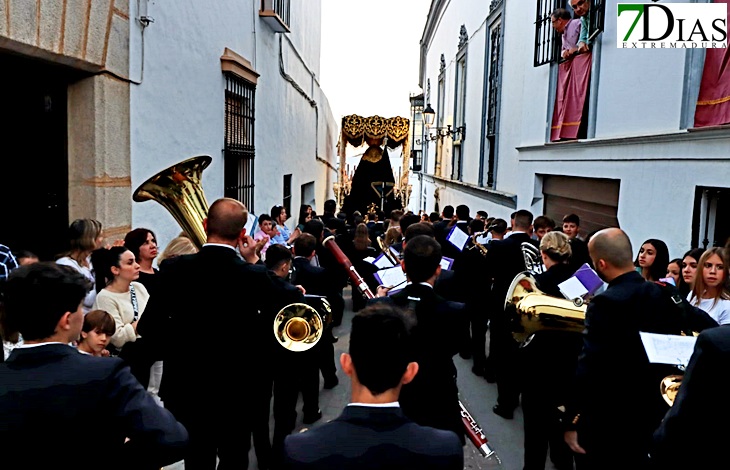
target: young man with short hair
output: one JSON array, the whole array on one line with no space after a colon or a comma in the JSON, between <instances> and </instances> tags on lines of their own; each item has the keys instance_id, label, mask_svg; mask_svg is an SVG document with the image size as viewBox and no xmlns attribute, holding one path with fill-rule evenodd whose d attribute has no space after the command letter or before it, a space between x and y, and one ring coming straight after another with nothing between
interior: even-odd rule
<instances>
[{"instance_id":1,"label":"young man with short hair","mask_svg":"<svg viewBox=\"0 0 730 470\"><path fill-rule=\"evenodd\" d=\"M284 451L286 468L293 470L326 468L351 469L411 468L426 469L463 469L463 453L462 444L453 432L418 425L405 416L398 403L401 387L411 382L419 371L419 364L412 361L410 348L409 321L400 310L391 305L377 304L366 307L352 319L349 353L342 353L340 360L342 368L351 379L351 402L336 420L299 434L287 436Z\"/></svg>"},{"instance_id":2,"label":"young man with short hair","mask_svg":"<svg viewBox=\"0 0 730 470\"><path fill-rule=\"evenodd\" d=\"M0 365L0 440L7 451L3 457L3 468L70 468L78 466L77 456L82 454L85 461L104 464L108 469L139 468L158 468L182 460L188 441L188 432L169 411L159 406L134 377L121 359L83 354L68 344L79 338L84 320L82 302L88 290L88 283L82 275L67 267L49 262L41 262L14 269L4 287L5 328L22 334L24 343L13 350L6 363ZM94 429L92 423L98 423L98 429Z\"/></svg>"}]
</instances>

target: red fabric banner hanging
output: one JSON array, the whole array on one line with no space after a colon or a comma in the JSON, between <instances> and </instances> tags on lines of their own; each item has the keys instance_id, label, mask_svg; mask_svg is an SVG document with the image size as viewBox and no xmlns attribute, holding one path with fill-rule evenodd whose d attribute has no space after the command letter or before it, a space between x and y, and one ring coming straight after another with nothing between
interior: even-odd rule
<instances>
[{"instance_id":1,"label":"red fabric banner hanging","mask_svg":"<svg viewBox=\"0 0 730 470\"><path fill-rule=\"evenodd\" d=\"M592 58L592 53L583 53L575 56L571 59L559 64L558 79L558 84L551 128L551 141L570 139L576 139L583 117L582 116L590 78Z\"/></svg>"},{"instance_id":2,"label":"red fabric banner hanging","mask_svg":"<svg viewBox=\"0 0 730 470\"><path fill-rule=\"evenodd\" d=\"M703 72L695 114L694 127L702 127L726 124L730 123L730 49L707 49L705 59ZM726 0L717 0L713 3L726 3L728 10L728 18L730 18L730 3Z\"/></svg>"}]
</instances>

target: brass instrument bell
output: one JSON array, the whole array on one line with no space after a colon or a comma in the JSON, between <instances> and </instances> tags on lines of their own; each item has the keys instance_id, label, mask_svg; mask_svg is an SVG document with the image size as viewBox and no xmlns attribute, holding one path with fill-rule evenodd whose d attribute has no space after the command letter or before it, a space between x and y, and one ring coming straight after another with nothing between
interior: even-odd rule
<instances>
[{"instance_id":1,"label":"brass instrument bell","mask_svg":"<svg viewBox=\"0 0 730 470\"><path fill-rule=\"evenodd\" d=\"M209 206L202 188L201 180L203 170L209 166L212 161L211 156L201 155L184 160L159 172L142 183L133 193L133 201L138 202L154 200L166 208L199 249L208 240L203 225L203 221L207 216Z\"/></svg>"},{"instance_id":2,"label":"brass instrument bell","mask_svg":"<svg viewBox=\"0 0 730 470\"><path fill-rule=\"evenodd\" d=\"M523 346L528 344L534 334L540 331L553 330L581 333L584 328L584 322L587 306L582 299L570 300L551 296L544 293L537 286L532 272L524 271L514 278L508 290L505 300L504 309L510 320L514 339Z\"/></svg>"},{"instance_id":3,"label":"brass instrument bell","mask_svg":"<svg viewBox=\"0 0 730 470\"><path fill-rule=\"evenodd\" d=\"M274 335L279 344L286 349L296 352L306 351L314 347L321 338L323 334L324 326L324 321L322 317L315 308L303 303L294 303L286 306L279 311L276 316L273 325L273 329Z\"/></svg>"},{"instance_id":4,"label":"brass instrument bell","mask_svg":"<svg viewBox=\"0 0 730 470\"><path fill-rule=\"evenodd\" d=\"M675 400L679 390L683 377L683 375L669 375L660 381L660 392L662 397L669 406L672 406Z\"/></svg>"}]
</instances>

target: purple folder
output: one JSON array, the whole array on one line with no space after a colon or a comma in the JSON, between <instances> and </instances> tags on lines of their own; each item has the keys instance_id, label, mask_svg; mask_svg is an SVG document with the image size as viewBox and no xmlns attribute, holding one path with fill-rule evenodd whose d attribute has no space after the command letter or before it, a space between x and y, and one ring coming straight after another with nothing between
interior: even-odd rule
<instances>
[{"instance_id":1,"label":"purple folder","mask_svg":"<svg viewBox=\"0 0 730 470\"><path fill-rule=\"evenodd\" d=\"M588 295L593 295L603 284L603 282L595 271L585 262L573 275L581 282L588 292Z\"/></svg>"}]
</instances>

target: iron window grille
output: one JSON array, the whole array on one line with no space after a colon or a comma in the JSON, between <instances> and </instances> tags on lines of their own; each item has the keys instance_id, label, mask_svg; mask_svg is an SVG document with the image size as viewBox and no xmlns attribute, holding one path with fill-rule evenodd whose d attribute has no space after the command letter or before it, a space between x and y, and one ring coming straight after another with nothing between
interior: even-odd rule
<instances>
[{"instance_id":1,"label":"iron window grille","mask_svg":"<svg viewBox=\"0 0 730 470\"><path fill-rule=\"evenodd\" d=\"M224 180L224 193L226 197L234 198L244 203L250 212L254 213L254 173L255 151L254 133L255 115L255 85L231 73L226 73L225 110Z\"/></svg>"},{"instance_id":2,"label":"iron window grille","mask_svg":"<svg viewBox=\"0 0 730 470\"><path fill-rule=\"evenodd\" d=\"M550 19L552 11L556 8L570 8L565 0L537 0L537 6L535 26L534 63L535 67L550 63L558 62L560 58L561 40L560 36L552 27ZM587 0L591 3L589 11L589 39L593 42L598 35L603 31L605 19L605 6L606 0Z\"/></svg>"},{"instance_id":3,"label":"iron window grille","mask_svg":"<svg viewBox=\"0 0 730 470\"><path fill-rule=\"evenodd\" d=\"M487 124L487 130L486 135L489 145L487 176L486 187L494 187L494 172L496 160L496 142L497 124L498 102L500 81L499 72L501 48L501 22L495 26L490 35L490 59L488 81L489 90L488 95Z\"/></svg>"}]
</instances>

